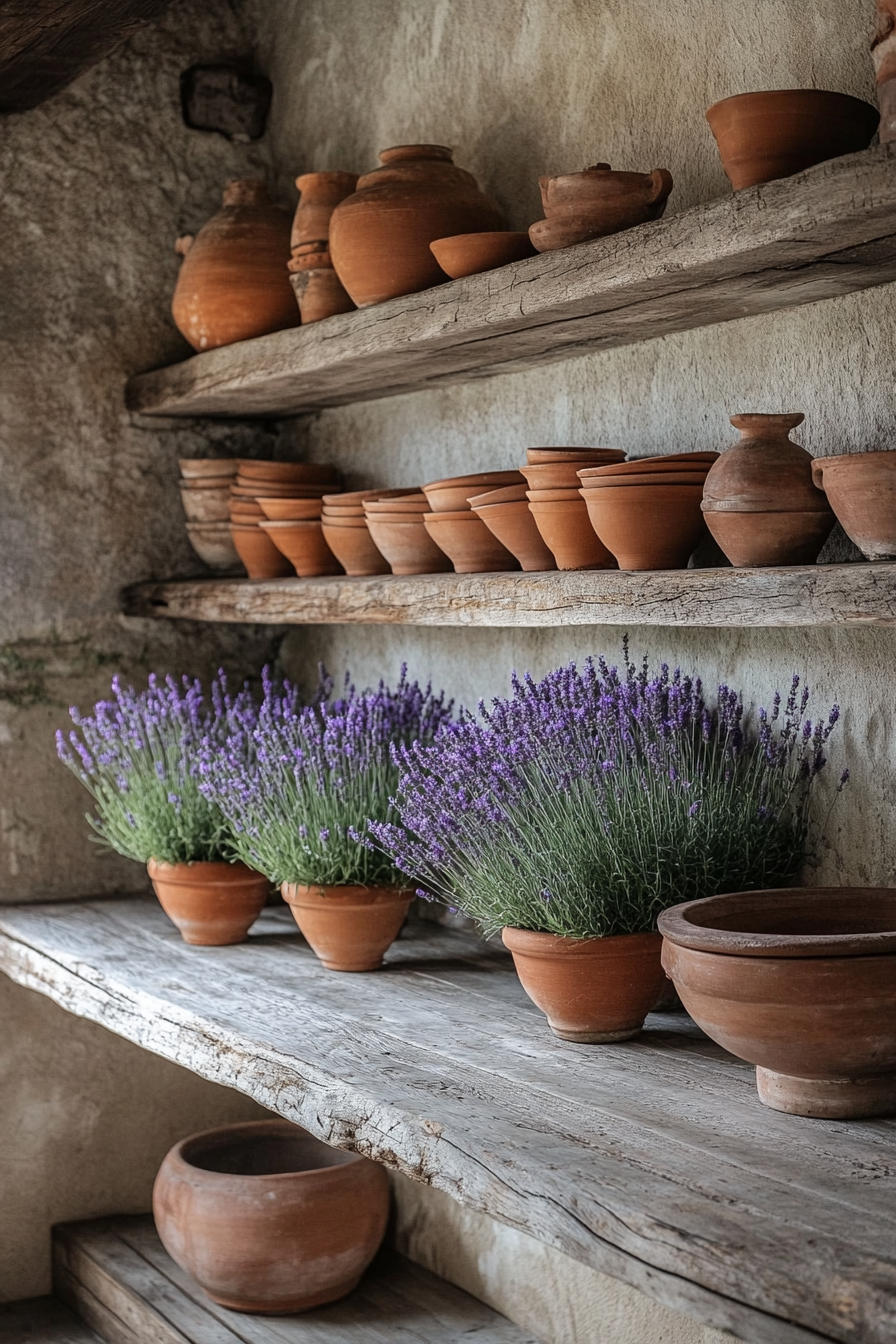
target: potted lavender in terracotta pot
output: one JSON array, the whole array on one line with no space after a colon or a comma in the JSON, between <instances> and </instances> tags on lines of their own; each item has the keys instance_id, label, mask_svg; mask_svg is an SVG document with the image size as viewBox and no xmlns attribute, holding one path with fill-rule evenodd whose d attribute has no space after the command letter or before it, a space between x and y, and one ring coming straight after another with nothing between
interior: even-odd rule
<instances>
[{"instance_id":1,"label":"potted lavender in terracotta pot","mask_svg":"<svg viewBox=\"0 0 896 1344\"><path fill-rule=\"evenodd\" d=\"M444 730L432 745L418 743L402 751L395 820L371 825L375 844L420 885L420 894L441 900L476 920L488 936L502 930L524 988L560 1038L580 1042L619 1041L637 1034L665 984L656 918L669 905L717 892L784 885L795 877L805 854L810 794L824 763L823 746L838 716L806 732L794 697L749 728L740 696L723 685L710 705L699 682L663 666L655 675L629 662L627 649L621 673L601 660L557 669L539 682L514 678L513 695Z\"/></svg>"},{"instance_id":2,"label":"potted lavender in terracotta pot","mask_svg":"<svg viewBox=\"0 0 896 1344\"><path fill-rule=\"evenodd\" d=\"M245 863L265 873L279 887L308 943L329 970L366 971L378 968L401 927L414 894L389 857L371 847L365 838L368 819L388 821L399 774L392 749L417 741L430 744L441 724L450 718L452 707L408 679L404 667L397 686L358 692L347 678L342 696L334 696L332 682L325 678L315 703L297 711L293 691L265 679L264 696L255 725L235 731L224 751L210 750L203 758L203 794L222 812L232 827L236 850Z\"/></svg>"},{"instance_id":3,"label":"potted lavender in terracotta pot","mask_svg":"<svg viewBox=\"0 0 896 1344\"><path fill-rule=\"evenodd\" d=\"M254 706L247 690L231 697L223 674L217 675L207 699L198 680L150 677L147 690L139 692L113 679L112 700L98 702L91 717L70 709L75 728L67 736L57 732L57 753L91 793L95 810L86 817L101 843L145 865L161 905L186 942L207 947L242 942L265 903L270 887L266 878L238 860L229 824L218 806L199 789L199 751L220 749L237 728L244 732L253 722Z\"/></svg>"}]
</instances>

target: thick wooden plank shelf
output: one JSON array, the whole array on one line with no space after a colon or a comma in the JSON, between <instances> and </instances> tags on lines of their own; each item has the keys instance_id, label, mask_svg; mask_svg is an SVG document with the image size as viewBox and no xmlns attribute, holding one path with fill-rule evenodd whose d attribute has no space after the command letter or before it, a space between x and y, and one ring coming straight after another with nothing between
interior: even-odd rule
<instances>
[{"instance_id":1,"label":"thick wooden plank shelf","mask_svg":"<svg viewBox=\"0 0 896 1344\"><path fill-rule=\"evenodd\" d=\"M475 1335L476 1344L539 1344L534 1338L476 1299L393 1252L380 1253L356 1290L340 1302L296 1316L272 1317L235 1313L216 1306L168 1256L157 1235L151 1217L128 1217L62 1225L53 1230L54 1284L57 1294L86 1320L108 1344L254 1344L463 1344Z\"/></svg>"},{"instance_id":2,"label":"thick wooden plank shelf","mask_svg":"<svg viewBox=\"0 0 896 1344\"><path fill-rule=\"evenodd\" d=\"M53 1297L42 1297L0 1305L0 1341L4 1344L102 1344L100 1338L63 1303Z\"/></svg>"},{"instance_id":3,"label":"thick wooden plank shelf","mask_svg":"<svg viewBox=\"0 0 896 1344\"><path fill-rule=\"evenodd\" d=\"M666 334L842 295L896 279L896 145L889 144L824 163L796 176L732 194L611 237L551 253L326 321L197 355L181 364L136 376L128 383L128 407L151 416L283 416L460 382L650 339Z\"/></svg>"},{"instance_id":4,"label":"thick wooden plank shelf","mask_svg":"<svg viewBox=\"0 0 896 1344\"><path fill-rule=\"evenodd\" d=\"M521 989L504 950L437 926L411 922L378 974L347 976L326 972L305 946L285 910L268 908L246 944L228 949L189 948L151 900L129 899L0 909L0 970L64 1007L204 1076L242 1091L337 1146L355 1149L529 1233L586 1263L754 1344L801 1344L821 1340L890 1344L896 1336L896 1123L807 1120L768 1111L757 1100L753 1070L708 1041L683 1014L653 1015L640 1038L613 1046L578 1046L555 1039Z\"/></svg>"},{"instance_id":5,"label":"thick wooden plank shelf","mask_svg":"<svg viewBox=\"0 0 896 1344\"><path fill-rule=\"evenodd\" d=\"M896 562L762 569L699 569L644 573L625 571L424 575L395 577L252 580L236 579L174 581L136 585L125 594L125 611L132 616L280 624L364 623L424 626L503 627L547 627L608 624L662 626L753 627L896 625Z\"/></svg>"}]
</instances>

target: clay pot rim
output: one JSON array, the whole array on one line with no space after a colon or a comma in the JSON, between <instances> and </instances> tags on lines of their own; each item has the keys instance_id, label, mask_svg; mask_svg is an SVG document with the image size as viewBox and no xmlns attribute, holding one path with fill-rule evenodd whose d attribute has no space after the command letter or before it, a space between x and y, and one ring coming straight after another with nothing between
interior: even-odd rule
<instances>
[{"instance_id":1,"label":"clay pot rim","mask_svg":"<svg viewBox=\"0 0 896 1344\"><path fill-rule=\"evenodd\" d=\"M812 463L813 475L817 469L821 473L831 467L839 467L855 463L868 463L872 459L887 459L891 466L896 465L896 450L890 449L881 449L860 452L813 458Z\"/></svg>"},{"instance_id":2,"label":"clay pot rim","mask_svg":"<svg viewBox=\"0 0 896 1344\"><path fill-rule=\"evenodd\" d=\"M712 466L722 455L717 452L696 452L679 454L659 455L636 458L628 458L623 462L580 468L577 474L581 477L615 474L628 474L628 470L633 472L658 471L679 471L694 470L697 464L707 463Z\"/></svg>"},{"instance_id":3,"label":"clay pot rim","mask_svg":"<svg viewBox=\"0 0 896 1344\"><path fill-rule=\"evenodd\" d=\"M258 527L265 532L289 529L299 530L321 526L321 517L313 519L275 520L265 519L259 520Z\"/></svg>"},{"instance_id":4,"label":"clay pot rim","mask_svg":"<svg viewBox=\"0 0 896 1344\"><path fill-rule=\"evenodd\" d=\"M836 887L784 888L722 894L676 905L660 913L658 924L664 938L676 945L700 952L737 957L767 957L801 959L877 955L896 952L896 888ZM779 909L783 900L807 913L823 899L857 896L877 898L892 904L893 931L843 934L777 934L718 928L694 921L690 916L721 914L731 909L734 901L751 906L758 911Z\"/></svg>"},{"instance_id":5,"label":"clay pot rim","mask_svg":"<svg viewBox=\"0 0 896 1344\"><path fill-rule=\"evenodd\" d=\"M366 519L368 526L383 523L412 527L422 527L424 514L422 510L418 513L392 514L380 513L373 515L368 515Z\"/></svg>"},{"instance_id":6,"label":"clay pot rim","mask_svg":"<svg viewBox=\"0 0 896 1344\"><path fill-rule=\"evenodd\" d=\"M365 529L367 525L366 519L362 516L358 518L334 519L324 514L320 520L322 527L326 528L346 530L347 529L356 531Z\"/></svg>"},{"instance_id":7,"label":"clay pot rim","mask_svg":"<svg viewBox=\"0 0 896 1344\"><path fill-rule=\"evenodd\" d=\"M322 497L325 505L345 506L350 502L357 502L362 505L368 499L374 500L384 498L399 498L403 496L420 493L411 487L386 489L373 488L354 491L333 492Z\"/></svg>"},{"instance_id":8,"label":"clay pot rim","mask_svg":"<svg viewBox=\"0 0 896 1344\"><path fill-rule=\"evenodd\" d=\"M232 477L219 477L210 476L199 478L181 478L178 482L181 492L206 491L216 491L229 495L232 482Z\"/></svg>"},{"instance_id":9,"label":"clay pot rim","mask_svg":"<svg viewBox=\"0 0 896 1344\"><path fill-rule=\"evenodd\" d=\"M470 496L468 500L470 507L474 508L490 504L496 504L508 502L525 502L525 484L501 487ZM524 491L521 496L520 491Z\"/></svg>"},{"instance_id":10,"label":"clay pot rim","mask_svg":"<svg viewBox=\"0 0 896 1344\"><path fill-rule=\"evenodd\" d=\"M502 941L510 951L523 953L528 956L551 958L592 954L596 949L607 950L612 944L618 947L625 943L630 946L636 941L643 942L647 940L654 944L661 940L661 934L655 930L641 933L598 936L587 938L576 938L540 931L523 929L513 926L505 926L502 930Z\"/></svg>"},{"instance_id":11,"label":"clay pot rim","mask_svg":"<svg viewBox=\"0 0 896 1344\"><path fill-rule=\"evenodd\" d=\"M585 499L602 499L610 496L621 502L626 498L633 498L638 494L653 492L664 495L674 494L676 492L690 492L702 499L704 486L700 483L682 484L669 483L660 485L645 483L628 485L608 485L595 488L584 488L579 492Z\"/></svg>"},{"instance_id":12,"label":"clay pot rim","mask_svg":"<svg viewBox=\"0 0 896 1344\"><path fill-rule=\"evenodd\" d=\"M281 1137L290 1139L307 1138L325 1147L329 1147L309 1131L288 1121L272 1119L239 1123L207 1130L188 1136L177 1143L165 1159L188 1173L197 1173L204 1184L228 1185L234 1182L272 1182L293 1181L313 1177L319 1182L326 1173L339 1173L366 1160L361 1154L333 1147L331 1151L339 1155L339 1160L324 1166L303 1168L293 1171L270 1173L241 1173L213 1171L197 1165L189 1157L198 1150L210 1151L255 1138Z\"/></svg>"},{"instance_id":13,"label":"clay pot rim","mask_svg":"<svg viewBox=\"0 0 896 1344\"><path fill-rule=\"evenodd\" d=\"M527 466L549 465L555 462L561 462L581 459L587 461L599 456L613 454L613 461L624 461L627 456L626 450L622 449L598 447L592 448L532 447L526 449L527 457ZM533 453L545 453L562 455L533 461L528 456Z\"/></svg>"},{"instance_id":14,"label":"clay pot rim","mask_svg":"<svg viewBox=\"0 0 896 1344\"><path fill-rule=\"evenodd\" d=\"M705 483L707 473L693 472L672 472L668 473L652 472L648 473L612 476L600 480L594 479L583 481L579 488L582 493L609 488L625 488L667 485L671 487L688 486Z\"/></svg>"},{"instance_id":15,"label":"clay pot rim","mask_svg":"<svg viewBox=\"0 0 896 1344\"><path fill-rule=\"evenodd\" d=\"M544 503L574 500L580 497L583 492L576 486L568 487L546 487L539 489L528 490L526 493L529 503Z\"/></svg>"},{"instance_id":16,"label":"clay pot rim","mask_svg":"<svg viewBox=\"0 0 896 1344\"><path fill-rule=\"evenodd\" d=\"M308 884L284 881L280 888L283 899L290 905L302 903L302 898L308 898L315 904L330 902L342 909L355 907L364 908L376 904L388 904L409 903L415 898L415 891L411 888L383 885L366 886L349 884L344 886L328 884Z\"/></svg>"},{"instance_id":17,"label":"clay pot rim","mask_svg":"<svg viewBox=\"0 0 896 1344\"><path fill-rule=\"evenodd\" d=\"M744 107L759 101L797 95L803 97L807 103L818 103L833 99L848 105L852 105L874 115L876 126L880 116L878 109L863 99L833 90L798 88L779 89L752 91L726 97L713 103L705 112L706 119L712 124L712 114L717 114L721 109L737 103ZM807 113L814 109L807 108Z\"/></svg>"},{"instance_id":18,"label":"clay pot rim","mask_svg":"<svg viewBox=\"0 0 896 1344\"><path fill-rule=\"evenodd\" d=\"M494 483L495 487L523 483L522 473L517 469L509 469L504 471L500 471L476 473L450 478L446 478L431 482L421 487L424 494L430 491L437 491L450 488L459 488L467 485L474 486L481 482L485 484Z\"/></svg>"},{"instance_id":19,"label":"clay pot rim","mask_svg":"<svg viewBox=\"0 0 896 1344\"><path fill-rule=\"evenodd\" d=\"M196 458L178 459L178 466L182 476L187 479L200 479L205 476L218 475L225 476L234 476L239 468L239 459L223 458ZM204 467L221 466L228 468L219 472L214 472L210 470L192 470L198 463Z\"/></svg>"},{"instance_id":20,"label":"clay pot rim","mask_svg":"<svg viewBox=\"0 0 896 1344\"><path fill-rule=\"evenodd\" d=\"M500 501L493 504L477 505L471 510L478 515L496 513L508 514L512 512L519 513L529 511L528 499L521 500Z\"/></svg>"}]
</instances>

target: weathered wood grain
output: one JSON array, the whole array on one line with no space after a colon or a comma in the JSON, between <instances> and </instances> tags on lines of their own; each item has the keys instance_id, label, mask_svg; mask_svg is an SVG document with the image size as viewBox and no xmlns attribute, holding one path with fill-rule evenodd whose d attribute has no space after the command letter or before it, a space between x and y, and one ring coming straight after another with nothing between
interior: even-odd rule
<instances>
[{"instance_id":1,"label":"weathered wood grain","mask_svg":"<svg viewBox=\"0 0 896 1344\"><path fill-rule=\"evenodd\" d=\"M699 569L657 572L610 571L319 578L262 580L234 579L176 581L138 585L125 592L125 610L130 615L214 621L283 624L363 623L430 626L537 627L603 624L665 626L752 627L896 625L896 562L804 566L776 569Z\"/></svg>"},{"instance_id":2,"label":"weathered wood grain","mask_svg":"<svg viewBox=\"0 0 896 1344\"><path fill-rule=\"evenodd\" d=\"M52 1297L42 1297L4 1304L0 1304L0 1341L4 1344L102 1344L101 1340L83 1321L78 1319L63 1303Z\"/></svg>"},{"instance_id":3,"label":"weathered wood grain","mask_svg":"<svg viewBox=\"0 0 896 1344\"><path fill-rule=\"evenodd\" d=\"M153 415L282 416L506 372L718 322L825 299L896 279L896 145L888 144L821 164L799 175L745 190L617 235L537 257L319 323L197 355L178 365L136 376L128 383L127 400L131 410Z\"/></svg>"},{"instance_id":4,"label":"weathered wood grain","mask_svg":"<svg viewBox=\"0 0 896 1344\"><path fill-rule=\"evenodd\" d=\"M804 1120L765 1110L757 1100L752 1070L709 1042L681 1015L654 1016L640 1039L619 1045L581 1047L558 1041L523 994L506 956L460 933L417 924L392 948L384 973L349 978L324 971L279 910L266 910L248 944L230 949L189 949L151 902L129 900L0 910L0 969L60 1004L204 1076L241 1090L329 1142L368 1154L676 1307L756 1344L802 1344L819 1339L888 1344L896 1337L896 1124L884 1121L849 1125Z\"/></svg>"},{"instance_id":5,"label":"weathered wood grain","mask_svg":"<svg viewBox=\"0 0 896 1344\"><path fill-rule=\"evenodd\" d=\"M395 1253L384 1251L378 1256L357 1289L341 1302L294 1317L240 1316L215 1305L165 1252L150 1217L129 1217L62 1225L54 1230L54 1279L59 1295L100 1329L110 1344L335 1344L447 1344L458 1344L474 1335L478 1344L539 1344L534 1338L476 1299Z\"/></svg>"}]
</instances>

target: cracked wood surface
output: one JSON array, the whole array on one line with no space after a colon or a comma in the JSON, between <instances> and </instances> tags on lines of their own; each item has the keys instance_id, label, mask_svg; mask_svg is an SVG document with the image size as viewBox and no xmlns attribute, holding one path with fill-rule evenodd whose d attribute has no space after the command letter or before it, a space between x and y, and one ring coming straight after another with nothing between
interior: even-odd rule
<instances>
[{"instance_id":1,"label":"cracked wood surface","mask_svg":"<svg viewBox=\"0 0 896 1344\"><path fill-rule=\"evenodd\" d=\"M754 627L896 625L896 563L884 562L764 569L715 568L656 572L611 571L398 576L263 580L233 579L175 581L137 585L124 594L127 615L213 621L282 624L368 623L425 626L531 627L608 624L638 626Z\"/></svg>"},{"instance_id":2,"label":"cracked wood surface","mask_svg":"<svg viewBox=\"0 0 896 1344\"><path fill-rule=\"evenodd\" d=\"M194 356L181 364L132 377L126 394L129 409L151 415L283 416L488 376L706 325L834 297L896 279L896 143L826 162L794 177L751 188L606 238L550 253L349 314Z\"/></svg>"},{"instance_id":3,"label":"cracked wood surface","mask_svg":"<svg viewBox=\"0 0 896 1344\"><path fill-rule=\"evenodd\" d=\"M0 969L24 986L211 1080L237 1088L336 1146L358 1150L721 1329L757 1344L804 1344L817 1339L886 1344L896 1338L896 1122L817 1122L768 1111L758 1102L752 1069L707 1040L683 1014L653 1015L638 1039L612 1046L578 1046L555 1039L520 988L507 955L464 934L416 922L393 947L383 973L349 976L326 972L307 949L285 911L266 909L247 945L221 949L188 948L152 901L132 899L0 910Z\"/></svg>"}]
</instances>

